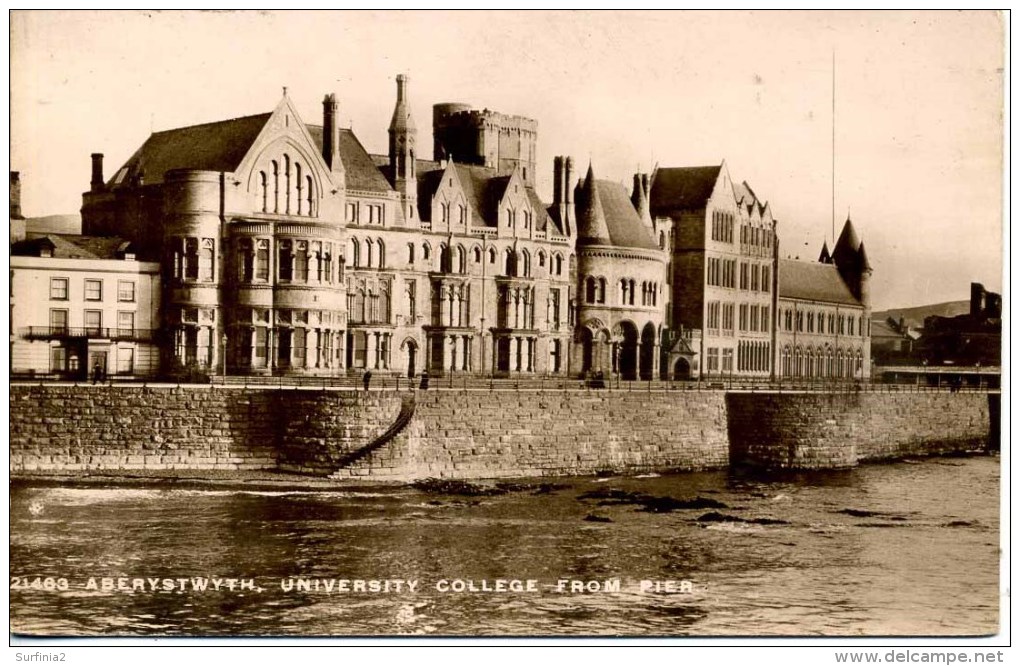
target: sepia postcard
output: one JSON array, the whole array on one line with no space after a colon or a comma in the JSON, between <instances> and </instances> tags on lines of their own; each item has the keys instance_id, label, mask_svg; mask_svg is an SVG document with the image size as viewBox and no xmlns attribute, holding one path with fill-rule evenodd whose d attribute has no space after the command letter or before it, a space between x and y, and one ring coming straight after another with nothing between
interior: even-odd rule
<instances>
[{"instance_id":1,"label":"sepia postcard","mask_svg":"<svg viewBox=\"0 0 1020 666\"><path fill-rule=\"evenodd\" d=\"M9 347L10 635L29 661L59 660L49 639L107 645L130 639L604 639L733 639L761 647L781 638L848 647L886 661L936 661L905 638L955 642L984 658L1008 642L1008 561L1002 557L1004 382L1004 75L1008 16L991 11L14 11L10 12L10 343Z\"/></svg>"}]
</instances>

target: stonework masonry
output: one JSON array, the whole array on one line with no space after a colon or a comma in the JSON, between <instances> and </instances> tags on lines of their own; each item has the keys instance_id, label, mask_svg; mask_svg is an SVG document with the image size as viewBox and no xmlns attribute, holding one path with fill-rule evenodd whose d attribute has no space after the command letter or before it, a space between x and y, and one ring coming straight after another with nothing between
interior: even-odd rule
<instances>
[{"instance_id":1,"label":"stonework masonry","mask_svg":"<svg viewBox=\"0 0 1020 666\"><path fill-rule=\"evenodd\" d=\"M207 387L10 386L10 467L12 474L39 472L114 472L120 470L273 470L376 481L403 481L426 477L485 478L712 469L745 462L759 467L812 469L852 467L860 462L984 447L989 435L989 396L981 393L827 394L752 394L680 391L618 392L574 390L550 392L418 391L412 419L393 439L340 470L342 459L376 441L398 417L404 396L400 393Z\"/></svg>"}]
</instances>

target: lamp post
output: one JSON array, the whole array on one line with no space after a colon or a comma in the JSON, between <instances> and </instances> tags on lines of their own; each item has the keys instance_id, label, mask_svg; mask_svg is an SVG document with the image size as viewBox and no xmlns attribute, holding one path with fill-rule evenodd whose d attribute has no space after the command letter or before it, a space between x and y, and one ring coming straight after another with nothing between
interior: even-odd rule
<instances>
[{"instance_id":1,"label":"lamp post","mask_svg":"<svg viewBox=\"0 0 1020 666\"><path fill-rule=\"evenodd\" d=\"M226 355L228 338L226 333L224 332L221 337L222 355L222 371L223 377L227 377L227 357Z\"/></svg>"}]
</instances>

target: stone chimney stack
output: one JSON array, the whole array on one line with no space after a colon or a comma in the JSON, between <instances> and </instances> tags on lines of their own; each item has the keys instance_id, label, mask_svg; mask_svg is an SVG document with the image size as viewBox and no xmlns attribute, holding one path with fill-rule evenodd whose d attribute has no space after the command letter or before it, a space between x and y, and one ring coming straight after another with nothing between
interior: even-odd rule
<instances>
[{"instance_id":1,"label":"stone chimney stack","mask_svg":"<svg viewBox=\"0 0 1020 666\"><path fill-rule=\"evenodd\" d=\"M328 93L323 100L323 158L332 171L339 162L339 137L338 104L335 93Z\"/></svg>"},{"instance_id":2,"label":"stone chimney stack","mask_svg":"<svg viewBox=\"0 0 1020 666\"><path fill-rule=\"evenodd\" d=\"M90 188L92 192L99 192L103 190L105 186L105 182L103 172L103 161L104 155L101 153L91 153L92 168Z\"/></svg>"},{"instance_id":3,"label":"stone chimney stack","mask_svg":"<svg viewBox=\"0 0 1020 666\"><path fill-rule=\"evenodd\" d=\"M21 210L21 190L20 173L17 171L10 171L10 219L24 219Z\"/></svg>"},{"instance_id":4,"label":"stone chimney stack","mask_svg":"<svg viewBox=\"0 0 1020 666\"><path fill-rule=\"evenodd\" d=\"M574 194L574 165L573 158L568 156L564 161L563 191L565 202L564 233L571 236L575 230L575 217Z\"/></svg>"}]
</instances>

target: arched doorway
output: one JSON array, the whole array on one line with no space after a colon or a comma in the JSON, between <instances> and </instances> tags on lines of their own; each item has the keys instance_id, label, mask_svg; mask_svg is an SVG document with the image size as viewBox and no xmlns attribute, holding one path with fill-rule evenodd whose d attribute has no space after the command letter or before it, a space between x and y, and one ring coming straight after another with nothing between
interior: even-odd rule
<instances>
[{"instance_id":1,"label":"arched doorway","mask_svg":"<svg viewBox=\"0 0 1020 666\"><path fill-rule=\"evenodd\" d=\"M416 365L418 346L414 340L408 339L401 345L403 351L407 370L407 377L413 377L416 375Z\"/></svg>"},{"instance_id":2,"label":"arched doorway","mask_svg":"<svg viewBox=\"0 0 1020 666\"><path fill-rule=\"evenodd\" d=\"M691 377L691 367L689 361L684 358L679 358L674 365L673 370L673 380L689 380Z\"/></svg>"},{"instance_id":3,"label":"arched doorway","mask_svg":"<svg viewBox=\"0 0 1020 666\"><path fill-rule=\"evenodd\" d=\"M644 327L641 334L640 367L640 378L643 380L650 380L654 378L656 339L656 330L652 323L648 322Z\"/></svg>"},{"instance_id":4,"label":"arched doorway","mask_svg":"<svg viewBox=\"0 0 1020 666\"><path fill-rule=\"evenodd\" d=\"M638 366L638 332L635 325L629 321L622 321L618 326L620 340L619 347L619 360L618 371L623 380L637 380Z\"/></svg>"},{"instance_id":5,"label":"arched doorway","mask_svg":"<svg viewBox=\"0 0 1020 666\"><path fill-rule=\"evenodd\" d=\"M581 368L582 374L592 371L594 362L594 348L595 342L593 333L589 328L585 327L580 330L581 345L582 349Z\"/></svg>"}]
</instances>

